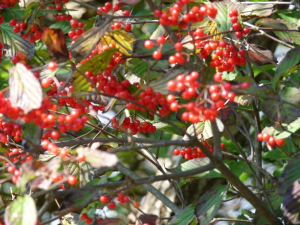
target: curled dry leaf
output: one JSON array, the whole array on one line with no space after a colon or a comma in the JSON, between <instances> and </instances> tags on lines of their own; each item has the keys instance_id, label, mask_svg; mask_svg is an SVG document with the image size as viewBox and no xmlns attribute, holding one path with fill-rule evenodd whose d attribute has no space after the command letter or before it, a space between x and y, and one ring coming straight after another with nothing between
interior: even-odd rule
<instances>
[{"instance_id":1,"label":"curled dry leaf","mask_svg":"<svg viewBox=\"0 0 300 225\"><path fill-rule=\"evenodd\" d=\"M141 214L139 217L139 218L143 224L148 223L146 224L153 225L160 225L160 220L158 216L149 214Z\"/></svg>"},{"instance_id":2,"label":"curled dry leaf","mask_svg":"<svg viewBox=\"0 0 300 225\"><path fill-rule=\"evenodd\" d=\"M273 10L273 4L268 4L264 5L260 4L249 4L243 11L242 9L241 16L244 17L248 18L251 17L266 17L272 14Z\"/></svg>"},{"instance_id":3,"label":"curled dry leaf","mask_svg":"<svg viewBox=\"0 0 300 225\"><path fill-rule=\"evenodd\" d=\"M277 59L275 58L273 53L269 50L261 46L254 44L250 44L249 47L250 47L248 53L248 57L249 55L250 60L259 65L259 66L267 64L270 64L270 61L277 62Z\"/></svg>"},{"instance_id":4,"label":"curled dry leaf","mask_svg":"<svg viewBox=\"0 0 300 225\"><path fill-rule=\"evenodd\" d=\"M42 93L42 89L40 83L30 70L28 70L22 63L18 63L10 69L9 74L10 97L10 100L13 106L21 108L26 114L33 109L37 109L37 108L41 107L42 100L43 98Z\"/></svg>"},{"instance_id":5,"label":"curled dry leaf","mask_svg":"<svg viewBox=\"0 0 300 225\"><path fill-rule=\"evenodd\" d=\"M95 168L99 168L107 166L114 166L118 162L118 158L113 154L109 153L96 149L79 147L79 148L76 149L78 153L84 154L86 162L90 164L91 166Z\"/></svg>"}]
</instances>

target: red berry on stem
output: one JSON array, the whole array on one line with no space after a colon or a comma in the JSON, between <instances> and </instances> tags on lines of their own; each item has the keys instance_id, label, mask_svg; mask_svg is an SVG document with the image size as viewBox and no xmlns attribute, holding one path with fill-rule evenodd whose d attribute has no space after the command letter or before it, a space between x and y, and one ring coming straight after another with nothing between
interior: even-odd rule
<instances>
[{"instance_id":1,"label":"red berry on stem","mask_svg":"<svg viewBox=\"0 0 300 225\"><path fill-rule=\"evenodd\" d=\"M268 144L272 147L274 147L276 144L275 138L274 137L270 137L268 141Z\"/></svg>"},{"instance_id":2,"label":"red berry on stem","mask_svg":"<svg viewBox=\"0 0 300 225\"><path fill-rule=\"evenodd\" d=\"M152 41L150 40L146 40L144 43L144 47L148 49L151 49L153 46L154 45Z\"/></svg>"},{"instance_id":3,"label":"red berry on stem","mask_svg":"<svg viewBox=\"0 0 300 225\"><path fill-rule=\"evenodd\" d=\"M77 182L77 177L73 175L70 175L68 178L68 183L72 186L76 184Z\"/></svg>"},{"instance_id":4,"label":"red berry on stem","mask_svg":"<svg viewBox=\"0 0 300 225\"><path fill-rule=\"evenodd\" d=\"M107 207L112 210L114 210L116 207L116 203L115 202L112 202L108 203Z\"/></svg>"},{"instance_id":5,"label":"red berry on stem","mask_svg":"<svg viewBox=\"0 0 300 225\"><path fill-rule=\"evenodd\" d=\"M283 139L277 139L276 142L277 147L278 146L282 146L284 143Z\"/></svg>"},{"instance_id":6,"label":"red berry on stem","mask_svg":"<svg viewBox=\"0 0 300 225\"><path fill-rule=\"evenodd\" d=\"M152 56L154 56L152 57L156 60L158 60L162 57L162 53L159 51L154 51Z\"/></svg>"},{"instance_id":7,"label":"red berry on stem","mask_svg":"<svg viewBox=\"0 0 300 225\"><path fill-rule=\"evenodd\" d=\"M268 141L270 137L271 136L267 133L263 133L263 137L262 135L264 141Z\"/></svg>"},{"instance_id":8,"label":"red berry on stem","mask_svg":"<svg viewBox=\"0 0 300 225\"><path fill-rule=\"evenodd\" d=\"M52 71L56 70L57 67L57 63L53 61L51 61L50 63L49 61L47 68L48 66L48 69Z\"/></svg>"},{"instance_id":9,"label":"red berry on stem","mask_svg":"<svg viewBox=\"0 0 300 225\"><path fill-rule=\"evenodd\" d=\"M100 198L100 202L104 204L108 202L109 201L109 197L106 195L102 195Z\"/></svg>"},{"instance_id":10,"label":"red berry on stem","mask_svg":"<svg viewBox=\"0 0 300 225\"><path fill-rule=\"evenodd\" d=\"M259 133L257 136L257 140L259 141L263 141L263 133Z\"/></svg>"}]
</instances>

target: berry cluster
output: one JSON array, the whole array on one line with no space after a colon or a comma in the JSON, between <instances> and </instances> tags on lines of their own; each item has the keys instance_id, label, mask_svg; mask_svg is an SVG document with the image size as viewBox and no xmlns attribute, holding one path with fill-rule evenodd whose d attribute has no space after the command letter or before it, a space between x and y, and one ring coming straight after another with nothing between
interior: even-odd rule
<instances>
[{"instance_id":1,"label":"berry cluster","mask_svg":"<svg viewBox=\"0 0 300 225\"><path fill-rule=\"evenodd\" d=\"M69 175L67 179L68 184L72 186L76 185L77 181L77 177L73 175ZM54 182L58 182L62 180L63 178L63 176L61 174L57 173L53 173L51 176L52 181ZM62 187L61 185L62 189L64 189L63 185Z\"/></svg>"},{"instance_id":2,"label":"berry cluster","mask_svg":"<svg viewBox=\"0 0 300 225\"><path fill-rule=\"evenodd\" d=\"M41 1L41 3L42 7L40 8L45 8L45 5L47 10L56 10L58 12L62 11L62 10L65 5L65 4L69 2L69 0L57 0L53 1L48 1L50 2ZM72 18L73 17L69 14L63 13L59 14L51 14L59 21L70 21ZM47 5L49 6L46 6Z\"/></svg>"},{"instance_id":3,"label":"berry cluster","mask_svg":"<svg viewBox=\"0 0 300 225\"><path fill-rule=\"evenodd\" d=\"M73 29L74 29L76 30L71 30L68 32L68 36L74 41L82 34L83 34L84 23L83 22L79 22L75 19L71 19L73 20L70 20L70 24Z\"/></svg>"},{"instance_id":4,"label":"berry cluster","mask_svg":"<svg viewBox=\"0 0 300 225\"><path fill-rule=\"evenodd\" d=\"M181 155L187 160L189 160L197 158L204 158L206 157L204 153L202 152L200 148L196 147L193 148L189 147L184 147L186 148L182 148L181 150L176 148L175 150L174 148L173 154L177 156L177 155ZM211 153L215 152L214 151L213 145L211 145L208 143L204 141L205 142L202 142L203 145L208 148ZM221 143L221 149L224 149L225 146L224 143Z\"/></svg>"},{"instance_id":5,"label":"berry cluster","mask_svg":"<svg viewBox=\"0 0 300 225\"><path fill-rule=\"evenodd\" d=\"M122 124L122 128L126 129L124 130L130 129L133 135L137 134L137 132L141 132L145 134L146 133L154 133L156 131L156 127L151 124L147 122L145 122L141 123L139 120L135 120L135 121L131 123L129 117L126 117Z\"/></svg>"},{"instance_id":6,"label":"berry cluster","mask_svg":"<svg viewBox=\"0 0 300 225\"><path fill-rule=\"evenodd\" d=\"M18 0L2 0L0 4L0 13L3 9L4 10L7 8L13 8L16 2L17 3L20 1ZM3 17L4 16L0 15L0 23L2 20L3 22L1 23L5 22L3 21Z\"/></svg>"},{"instance_id":7,"label":"berry cluster","mask_svg":"<svg viewBox=\"0 0 300 225\"><path fill-rule=\"evenodd\" d=\"M233 27L236 32L235 33L236 38L238 38L239 39L243 37L243 35L247 35L250 31L249 28L246 27L242 29L242 27L240 23L238 21L238 11L235 9L229 11L229 16L231 20L232 24L233 22Z\"/></svg>"},{"instance_id":8,"label":"berry cluster","mask_svg":"<svg viewBox=\"0 0 300 225\"><path fill-rule=\"evenodd\" d=\"M31 43L36 43L34 42L40 40L42 36L42 32L38 30L39 28L37 24L32 24L29 31L23 35L22 36L23 39L29 39L27 40ZM23 31L25 32L27 30L28 26L28 25L26 22L22 21L18 23L18 20L16 19L12 19L9 23L13 28L13 32L15 33L19 33Z\"/></svg>"},{"instance_id":9,"label":"berry cluster","mask_svg":"<svg viewBox=\"0 0 300 225\"><path fill-rule=\"evenodd\" d=\"M275 138L271 136L267 133L259 133L257 136L257 140L260 141L265 141L267 142L269 146L273 147L278 146L282 146L284 144L284 140L283 139L279 139L275 140Z\"/></svg>"},{"instance_id":10,"label":"berry cluster","mask_svg":"<svg viewBox=\"0 0 300 225\"><path fill-rule=\"evenodd\" d=\"M8 142L7 141L6 135L10 135L14 137L14 141L17 142L19 142L22 138L22 129L21 125L8 122L3 121L0 117L0 131L4 133L0 133L0 142L4 143Z\"/></svg>"}]
</instances>

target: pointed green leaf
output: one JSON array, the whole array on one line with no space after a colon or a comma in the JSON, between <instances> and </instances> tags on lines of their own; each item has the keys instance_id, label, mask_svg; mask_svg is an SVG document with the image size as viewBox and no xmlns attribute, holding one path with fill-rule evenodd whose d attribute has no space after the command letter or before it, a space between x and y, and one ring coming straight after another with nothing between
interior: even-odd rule
<instances>
[{"instance_id":1,"label":"pointed green leaf","mask_svg":"<svg viewBox=\"0 0 300 225\"><path fill-rule=\"evenodd\" d=\"M265 17L271 15L271 14L273 11L273 4L268 4L264 5L260 4L249 4L243 11L242 9L241 16L244 17Z\"/></svg>"},{"instance_id":2,"label":"pointed green leaf","mask_svg":"<svg viewBox=\"0 0 300 225\"><path fill-rule=\"evenodd\" d=\"M281 60L276 70L274 79L273 80L273 88L275 89L278 84L278 83L280 80L282 78L288 75L294 70L296 69L299 64L300 60L300 46L297 47L288 51L284 58Z\"/></svg>"},{"instance_id":3,"label":"pointed green leaf","mask_svg":"<svg viewBox=\"0 0 300 225\"><path fill-rule=\"evenodd\" d=\"M228 186L229 185L224 185L213 188L205 193L205 194L201 196L196 205L195 209L195 213L198 223L198 224L205 225L209 225L209 224L217 212L220 207L222 203L222 201L227 192Z\"/></svg>"},{"instance_id":4,"label":"pointed green leaf","mask_svg":"<svg viewBox=\"0 0 300 225\"><path fill-rule=\"evenodd\" d=\"M195 217L194 214L195 204L191 204L181 211L179 214L172 218L172 220L167 224L170 225L186 225L191 223Z\"/></svg>"},{"instance_id":5,"label":"pointed green leaf","mask_svg":"<svg viewBox=\"0 0 300 225\"><path fill-rule=\"evenodd\" d=\"M31 196L25 195L23 196L18 196L16 200L15 200L6 208L5 215L5 221L6 225L36 225L37 219L37 211L35 203Z\"/></svg>"}]
</instances>

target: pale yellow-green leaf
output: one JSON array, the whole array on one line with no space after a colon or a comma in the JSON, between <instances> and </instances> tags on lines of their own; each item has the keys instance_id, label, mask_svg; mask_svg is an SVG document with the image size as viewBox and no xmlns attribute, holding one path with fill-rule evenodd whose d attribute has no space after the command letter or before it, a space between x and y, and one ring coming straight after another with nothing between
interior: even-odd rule
<instances>
[{"instance_id":1,"label":"pale yellow-green leaf","mask_svg":"<svg viewBox=\"0 0 300 225\"><path fill-rule=\"evenodd\" d=\"M40 83L30 70L28 70L22 63L18 63L10 69L9 74L10 97L10 100L13 106L23 109L24 113L27 113L33 109L36 109L40 107L43 99L42 93L42 89Z\"/></svg>"}]
</instances>

